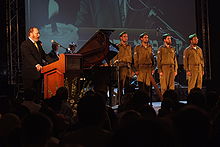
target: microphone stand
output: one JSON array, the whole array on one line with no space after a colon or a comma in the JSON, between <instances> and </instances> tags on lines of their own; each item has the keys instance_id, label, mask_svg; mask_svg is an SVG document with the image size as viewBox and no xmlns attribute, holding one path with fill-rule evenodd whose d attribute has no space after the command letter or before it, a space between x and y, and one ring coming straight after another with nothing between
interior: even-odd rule
<instances>
[{"instance_id":1,"label":"microphone stand","mask_svg":"<svg viewBox=\"0 0 220 147\"><path fill-rule=\"evenodd\" d=\"M60 47L64 49L68 50L68 48L64 47L63 46L59 44L59 48Z\"/></svg>"},{"instance_id":2,"label":"microphone stand","mask_svg":"<svg viewBox=\"0 0 220 147\"><path fill-rule=\"evenodd\" d=\"M159 21L160 19L160 23L161 21L166 27L166 28L172 32L174 32L174 34L176 34L179 38L185 42L187 41L182 37L180 33L176 31L170 26L160 17L158 16L154 10L149 10L154 12L152 12L152 15L155 16Z\"/></svg>"},{"instance_id":3,"label":"microphone stand","mask_svg":"<svg viewBox=\"0 0 220 147\"><path fill-rule=\"evenodd\" d=\"M122 90L121 92L120 78L120 70L119 63L116 64L117 77L118 91L118 105L122 104L121 103L121 94Z\"/></svg>"},{"instance_id":4,"label":"microphone stand","mask_svg":"<svg viewBox=\"0 0 220 147\"><path fill-rule=\"evenodd\" d=\"M138 1L143 4L145 8L146 8L151 11L149 12L148 17L153 16L155 16L161 23L162 21L162 25L163 23L169 31L170 30L172 33L173 31L175 35L176 34L179 38L185 42L186 42L186 41L179 32L176 31L169 25L159 16L157 14L155 10L156 9L153 9L146 4L141 0Z\"/></svg>"},{"instance_id":5,"label":"microphone stand","mask_svg":"<svg viewBox=\"0 0 220 147\"><path fill-rule=\"evenodd\" d=\"M51 40L51 43L55 43L60 47L67 50L69 49L63 46L57 42L53 40Z\"/></svg>"}]
</instances>

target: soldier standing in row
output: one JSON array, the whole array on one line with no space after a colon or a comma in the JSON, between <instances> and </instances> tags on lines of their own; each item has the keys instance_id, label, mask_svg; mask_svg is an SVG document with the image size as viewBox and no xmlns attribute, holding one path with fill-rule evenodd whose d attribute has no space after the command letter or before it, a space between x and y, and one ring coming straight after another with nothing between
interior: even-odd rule
<instances>
[{"instance_id":1,"label":"soldier standing in row","mask_svg":"<svg viewBox=\"0 0 220 147\"><path fill-rule=\"evenodd\" d=\"M118 44L117 45L119 49L119 51L117 55L115 56L113 60L114 64L118 66L119 68L119 81L118 90L119 88L118 94L119 98L119 102L120 104L120 99L123 94L123 89L125 90L129 85L129 83L131 75L131 71L132 55L131 45L128 44L128 34L125 32L121 32L119 35L120 39L120 43Z\"/></svg>"},{"instance_id":2,"label":"soldier standing in row","mask_svg":"<svg viewBox=\"0 0 220 147\"><path fill-rule=\"evenodd\" d=\"M198 39L196 34L193 34L189 36L190 45L184 50L183 56L183 60L184 68L186 72L186 76L188 81L188 94L193 87L202 88L202 80L204 73L204 61L202 49L198 46L197 47L198 41Z\"/></svg>"},{"instance_id":3,"label":"soldier standing in row","mask_svg":"<svg viewBox=\"0 0 220 147\"><path fill-rule=\"evenodd\" d=\"M161 94L163 95L164 92L168 89L174 90L175 88L175 76L177 75L177 71L178 67L175 48L170 45L172 44L171 35L169 34L164 34L162 37L164 44L159 47L158 50L157 58L158 70L160 78Z\"/></svg>"},{"instance_id":4,"label":"soldier standing in row","mask_svg":"<svg viewBox=\"0 0 220 147\"><path fill-rule=\"evenodd\" d=\"M154 58L152 50L152 45L149 44L149 36L145 32L141 34L140 33L139 39L141 40L141 44L135 46L134 51L134 64L136 71L137 78L138 84L139 89L143 90L149 97L150 95L150 83L151 85L150 78L151 74L155 73L154 72Z\"/></svg>"}]
</instances>

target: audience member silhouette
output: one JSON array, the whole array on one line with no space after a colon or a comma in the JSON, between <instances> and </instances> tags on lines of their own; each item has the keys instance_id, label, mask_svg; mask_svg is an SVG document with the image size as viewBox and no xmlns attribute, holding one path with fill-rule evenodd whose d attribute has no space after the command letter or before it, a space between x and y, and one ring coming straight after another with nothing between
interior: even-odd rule
<instances>
[{"instance_id":1,"label":"audience member silhouette","mask_svg":"<svg viewBox=\"0 0 220 147\"><path fill-rule=\"evenodd\" d=\"M205 110L207 110L207 104L206 97L202 90L199 88L194 88L192 89L191 89L189 94L187 98L187 103L190 104L195 105Z\"/></svg>"},{"instance_id":2,"label":"audience member silhouette","mask_svg":"<svg viewBox=\"0 0 220 147\"><path fill-rule=\"evenodd\" d=\"M184 104L179 102L177 92L174 90L169 89L165 91L163 95L163 99L161 103L161 107L158 112L158 116L161 117L172 114L173 113L180 109Z\"/></svg>"},{"instance_id":3,"label":"audience member silhouette","mask_svg":"<svg viewBox=\"0 0 220 147\"><path fill-rule=\"evenodd\" d=\"M0 120L0 146L8 146L10 144L10 145L13 144L9 142L11 141L11 135L15 130L20 128L21 126L21 120L16 114L12 113L6 113L3 115L2 116Z\"/></svg>"},{"instance_id":4,"label":"audience member silhouette","mask_svg":"<svg viewBox=\"0 0 220 147\"><path fill-rule=\"evenodd\" d=\"M65 120L66 120L68 124L69 123L73 121L73 111L69 103L67 102L68 98L68 89L65 87L59 87L56 92L56 95L51 97L50 99L45 100L45 102L54 112Z\"/></svg>"},{"instance_id":5,"label":"audience member silhouette","mask_svg":"<svg viewBox=\"0 0 220 147\"><path fill-rule=\"evenodd\" d=\"M118 116L118 128L124 128L132 124L141 119L142 119L142 115L138 112L134 110L126 110L128 111L121 112Z\"/></svg>"},{"instance_id":6,"label":"audience member silhouette","mask_svg":"<svg viewBox=\"0 0 220 147\"><path fill-rule=\"evenodd\" d=\"M112 147L136 147L134 146L141 147L170 147L174 146L171 140L172 138L172 131L169 126L165 125L166 124L162 121L164 120L156 119L142 119L132 122L126 126L119 129L114 133L112 140L109 146Z\"/></svg>"},{"instance_id":7,"label":"audience member silhouette","mask_svg":"<svg viewBox=\"0 0 220 147\"><path fill-rule=\"evenodd\" d=\"M45 115L42 113L33 113L24 119L24 120L22 124L21 131L21 140L22 146L26 147L29 146L40 146L44 147L48 143L52 133L53 125L52 121Z\"/></svg>"},{"instance_id":8,"label":"audience member silhouette","mask_svg":"<svg viewBox=\"0 0 220 147\"><path fill-rule=\"evenodd\" d=\"M210 122L208 115L208 113L201 108L195 105L189 105L185 106L180 110L173 116L173 124L175 132L177 138L176 139L178 142L178 146L185 147L195 147L193 146L207 147L209 146L210 136L211 125Z\"/></svg>"},{"instance_id":9,"label":"audience member silhouette","mask_svg":"<svg viewBox=\"0 0 220 147\"><path fill-rule=\"evenodd\" d=\"M99 95L95 93L89 93L91 94L86 94L79 100L77 108L78 128L77 128L72 132L66 135L66 136L61 139L61 145L78 145L87 146L106 147L109 142L112 134L108 131L103 129L103 125L104 125L107 113L106 112L106 108L105 103L102 97Z\"/></svg>"},{"instance_id":10,"label":"audience member silhouette","mask_svg":"<svg viewBox=\"0 0 220 147\"><path fill-rule=\"evenodd\" d=\"M130 110L134 110L138 112L144 117L149 119L156 118L156 112L153 107L149 105L149 98L144 91L140 90L136 90L138 91L135 91L133 95L128 101L124 107L123 105L124 109L123 107L124 110L120 110L123 111Z\"/></svg>"}]
</instances>

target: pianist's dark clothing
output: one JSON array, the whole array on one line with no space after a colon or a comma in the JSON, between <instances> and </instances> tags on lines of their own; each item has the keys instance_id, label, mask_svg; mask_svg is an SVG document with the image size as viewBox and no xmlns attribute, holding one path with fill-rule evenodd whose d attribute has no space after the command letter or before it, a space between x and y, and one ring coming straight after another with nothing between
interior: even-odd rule
<instances>
[{"instance_id":1,"label":"pianist's dark clothing","mask_svg":"<svg viewBox=\"0 0 220 147\"><path fill-rule=\"evenodd\" d=\"M47 59L49 63L51 63L59 60L59 56L57 54L54 50L50 50L52 51L47 54Z\"/></svg>"}]
</instances>

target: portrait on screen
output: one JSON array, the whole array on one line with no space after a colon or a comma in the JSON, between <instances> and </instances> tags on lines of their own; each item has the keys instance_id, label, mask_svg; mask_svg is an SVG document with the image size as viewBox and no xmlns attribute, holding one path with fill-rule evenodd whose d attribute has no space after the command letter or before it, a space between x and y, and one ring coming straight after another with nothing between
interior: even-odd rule
<instances>
[{"instance_id":1,"label":"portrait on screen","mask_svg":"<svg viewBox=\"0 0 220 147\"><path fill-rule=\"evenodd\" d=\"M165 33L169 33L172 35L173 45L176 49L178 54L181 56L182 50L187 46L188 42L187 37L191 32L195 32L196 28L195 15L195 2L191 0L178 0L180 1L170 0L165 1L161 0L73 0L26 0L27 29L30 26L36 26L40 28L42 42L45 50L49 52L50 48L51 40L54 40L67 47L70 42L75 42L78 50L98 29L111 29L115 30L111 37L112 43L118 43L119 39L118 34L123 30L127 31L129 35L129 42L133 47L139 42L138 35L142 32L147 32L149 35L150 41L156 53L158 47L162 44L161 35ZM60 49L60 52L64 52L65 50Z\"/></svg>"}]
</instances>

